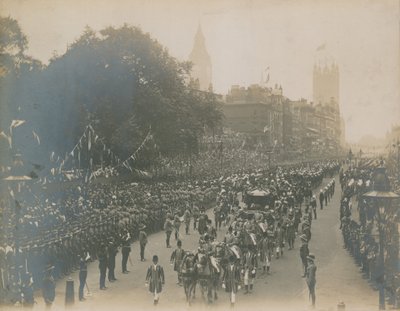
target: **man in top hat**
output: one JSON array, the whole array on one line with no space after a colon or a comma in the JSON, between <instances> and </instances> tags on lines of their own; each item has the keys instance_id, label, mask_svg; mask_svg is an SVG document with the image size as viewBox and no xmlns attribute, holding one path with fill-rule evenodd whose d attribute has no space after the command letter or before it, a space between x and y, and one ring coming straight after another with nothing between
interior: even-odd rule
<instances>
[{"instance_id":1,"label":"man in top hat","mask_svg":"<svg viewBox=\"0 0 400 311\"><path fill-rule=\"evenodd\" d=\"M222 279L222 288L224 288L226 292L228 292L230 296L230 301L232 309L233 308L236 301L236 294L240 288L241 276L240 269L236 263L236 258L233 254L229 258L229 262L228 266L224 269L224 271Z\"/></svg>"},{"instance_id":2,"label":"man in top hat","mask_svg":"<svg viewBox=\"0 0 400 311\"><path fill-rule=\"evenodd\" d=\"M162 291L162 287L165 283L164 272L163 267L158 264L158 257L159 256L155 255L153 257L153 261L152 265L148 268L146 276L146 286L149 286L149 291L153 294L154 300L154 305L158 305L159 295Z\"/></svg>"},{"instance_id":3,"label":"man in top hat","mask_svg":"<svg viewBox=\"0 0 400 311\"><path fill-rule=\"evenodd\" d=\"M142 224L139 229L140 230L139 234L140 252L141 261L145 261L144 255L145 249L146 246L148 241L147 239L147 235L145 231L146 227L144 224Z\"/></svg>"},{"instance_id":4,"label":"man in top hat","mask_svg":"<svg viewBox=\"0 0 400 311\"><path fill-rule=\"evenodd\" d=\"M307 268L307 258L309 254L308 241L307 236L304 234L303 233L300 237L302 245L301 244L300 251L300 256L302 261L303 267L303 276L301 277L305 277L306 276Z\"/></svg>"},{"instance_id":5,"label":"man in top hat","mask_svg":"<svg viewBox=\"0 0 400 311\"><path fill-rule=\"evenodd\" d=\"M309 297L311 298L312 302L312 306L315 307L315 303L316 297L315 293L316 277L316 272L317 268L315 264L315 255L311 254L307 257L307 262L306 283L307 283L309 290Z\"/></svg>"}]
</instances>

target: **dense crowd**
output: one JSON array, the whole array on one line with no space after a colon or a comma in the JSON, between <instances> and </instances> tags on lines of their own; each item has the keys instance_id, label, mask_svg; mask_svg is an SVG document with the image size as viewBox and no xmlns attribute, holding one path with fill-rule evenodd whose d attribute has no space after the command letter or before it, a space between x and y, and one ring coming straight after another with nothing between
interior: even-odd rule
<instances>
[{"instance_id":1,"label":"dense crowd","mask_svg":"<svg viewBox=\"0 0 400 311\"><path fill-rule=\"evenodd\" d=\"M391 304L395 305L399 301L400 295L400 279L398 263L399 242L397 225L399 217L398 212L396 208L386 208L384 214L380 214L376 206L373 201L362 196L373 189L373 179L375 167L379 165L373 162L373 165L366 166L352 167L345 171L341 171L340 176L342 191L342 196L340 208L340 215L342 234L343 232L344 245L354 258L360 269L367 279L377 288L384 286L387 290L388 297ZM384 267L385 275L379 259L380 247L383 248L384 258ZM379 236L381 232L384 237L382 246L379 243Z\"/></svg>"},{"instance_id":2,"label":"dense crowd","mask_svg":"<svg viewBox=\"0 0 400 311\"><path fill-rule=\"evenodd\" d=\"M286 169L280 168L269 171L260 171L253 174L236 174L221 180L221 188L214 211L213 222L204 214L200 215L198 228L200 235L198 251L183 251L180 244L171 257L178 275L178 283L184 285L187 300L190 305L196 285L200 287L204 299L209 303L219 298L218 292L221 287L228 293L231 306L235 304L238 291L243 287L245 294L250 294L256 286L258 272L270 274L271 270L271 262L282 257L287 246L288 250L294 249L295 240L301 240L300 255L304 269L303 273L310 291L313 306L315 303L315 289L316 275L315 256L309 252L308 243L311 238L311 226L317 205L313 192L321 183L324 177L331 177L340 169L337 161L309 166L298 166ZM334 182L333 179L321 190L329 202L334 192ZM216 232L224 223L228 230L224 237L217 237ZM238 206L238 197L244 197L245 205ZM154 304L158 303L159 295L154 295Z\"/></svg>"},{"instance_id":3,"label":"dense crowd","mask_svg":"<svg viewBox=\"0 0 400 311\"><path fill-rule=\"evenodd\" d=\"M324 176L332 176L338 168L338 162L317 162L317 163L238 173L217 178L198 181L157 182L75 185L61 191L41 192L39 196L33 194L33 190L25 188L31 195L21 192L12 194L25 199L10 202L3 199L1 205L19 204L16 208L3 208L2 219L6 234L2 235L0 258L2 266L2 298L8 301L21 301L21 292L27 301L35 287L45 287L45 280L51 270L51 277L60 278L79 268L83 257L89 254L92 261L98 259L109 271L115 269L115 252L120 246L126 266L127 257L124 253L129 255L130 242L141 238L141 229L145 228L147 234L165 229L166 220L170 219L175 229L189 218L196 219L199 231L206 230L207 225L199 214L217 202L221 209L220 214L228 205L231 209L226 214L237 211L238 206L233 194L240 192L245 194L254 189L265 189L269 194L269 201L265 216L271 222L274 218L274 227L286 228L288 222L294 221L298 226L301 221L301 212L298 208L304 201L311 202L311 190L319 184ZM230 194L230 205L220 203L227 202L223 194ZM232 227L237 232L239 223L235 222ZM281 241L286 241L286 236L283 232ZM113 280L112 273L109 272L109 281Z\"/></svg>"}]
</instances>

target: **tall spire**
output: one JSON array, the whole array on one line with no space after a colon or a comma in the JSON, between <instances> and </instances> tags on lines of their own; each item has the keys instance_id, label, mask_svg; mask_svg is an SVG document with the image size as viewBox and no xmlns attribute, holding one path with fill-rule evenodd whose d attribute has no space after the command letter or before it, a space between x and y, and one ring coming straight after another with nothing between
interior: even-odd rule
<instances>
[{"instance_id":1,"label":"tall spire","mask_svg":"<svg viewBox=\"0 0 400 311\"><path fill-rule=\"evenodd\" d=\"M194 39L194 43L192 51L189 56L189 60L193 63L192 72L192 78L199 81L199 85L201 90L208 90L212 81L212 72L211 59L207 51L205 41L200 22Z\"/></svg>"}]
</instances>

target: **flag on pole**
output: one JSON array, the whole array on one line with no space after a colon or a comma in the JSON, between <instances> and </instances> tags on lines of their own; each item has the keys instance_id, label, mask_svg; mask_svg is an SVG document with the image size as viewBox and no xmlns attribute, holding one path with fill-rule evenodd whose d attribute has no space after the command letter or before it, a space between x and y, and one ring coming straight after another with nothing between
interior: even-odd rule
<instances>
[{"instance_id":1,"label":"flag on pole","mask_svg":"<svg viewBox=\"0 0 400 311\"><path fill-rule=\"evenodd\" d=\"M267 125L266 125L263 130L264 134L265 133L270 130L270 127Z\"/></svg>"}]
</instances>

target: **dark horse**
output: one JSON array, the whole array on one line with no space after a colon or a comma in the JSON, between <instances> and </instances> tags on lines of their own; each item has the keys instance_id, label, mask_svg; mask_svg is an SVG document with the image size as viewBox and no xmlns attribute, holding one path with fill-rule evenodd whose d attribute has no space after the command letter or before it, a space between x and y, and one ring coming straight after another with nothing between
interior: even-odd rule
<instances>
[{"instance_id":1,"label":"dark horse","mask_svg":"<svg viewBox=\"0 0 400 311\"><path fill-rule=\"evenodd\" d=\"M191 304L191 300L195 298L195 289L197 281L197 278L195 266L196 265L195 260L194 254L190 253L186 254L183 260L181 270L183 282L184 289L186 297L186 301L190 306Z\"/></svg>"},{"instance_id":2,"label":"dark horse","mask_svg":"<svg viewBox=\"0 0 400 311\"><path fill-rule=\"evenodd\" d=\"M220 274L215 267L215 261L210 255L198 253L198 259L195 266L196 275L198 283L200 286L203 299L209 303L213 303L213 299L217 299L217 294L216 292ZM213 266L212 260L214 261L214 265Z\"/></svg>"}]
</instances>

